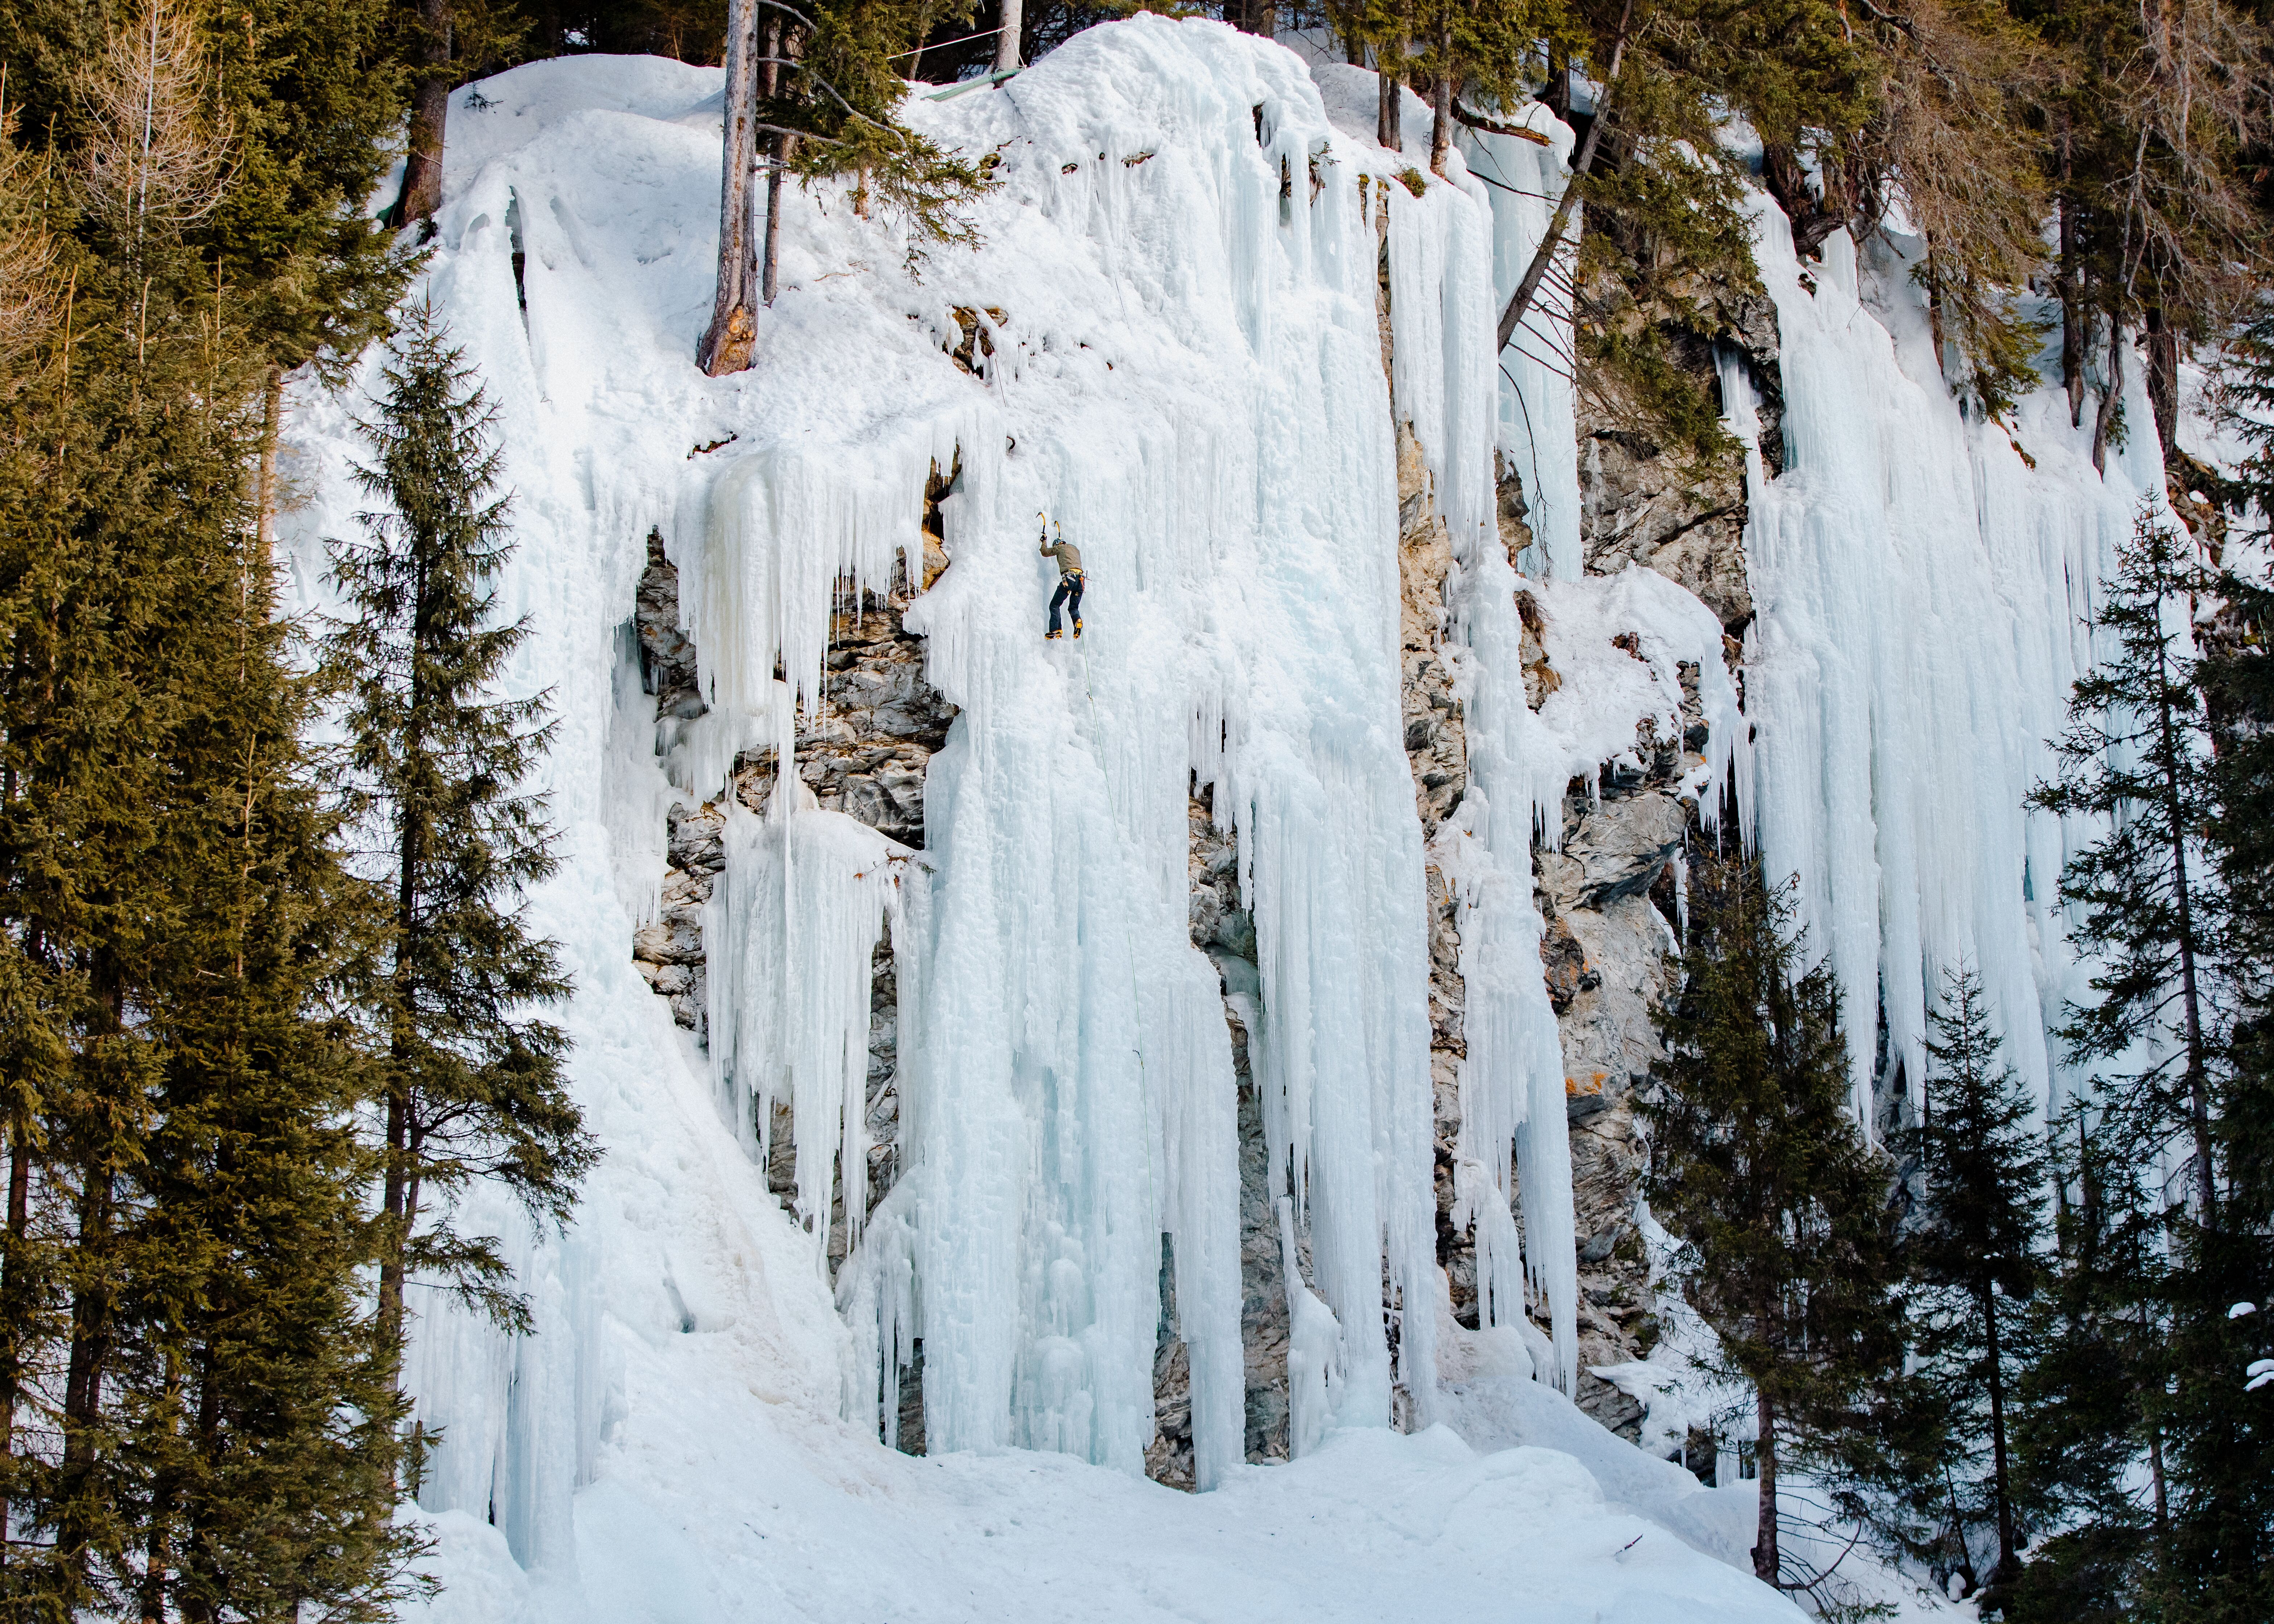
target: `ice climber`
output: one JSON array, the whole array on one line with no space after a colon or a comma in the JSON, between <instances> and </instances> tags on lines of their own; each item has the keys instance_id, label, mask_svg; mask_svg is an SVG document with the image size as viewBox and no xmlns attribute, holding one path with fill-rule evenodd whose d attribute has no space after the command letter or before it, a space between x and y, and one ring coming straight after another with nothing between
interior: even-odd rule
<instances>
[{"instance_id":1,"label":"ice climber","mask_svg":"<svg viewBox=\"0 0 2274 1624\"><path fill-rule=\"evenodd\" d=\"M1054 543L1051 534L1059 530L1056 523L1048 521L1041 537L1040 556L1055 560L1061 573L1057 589L1050 603L1046 640L1062 637L1060 606L1065 604L1071 616L1073 637L1079 639L1082 634L1081 601L1086 579L1079 550L1059 533Z\"/></svg>"}]
</instances>

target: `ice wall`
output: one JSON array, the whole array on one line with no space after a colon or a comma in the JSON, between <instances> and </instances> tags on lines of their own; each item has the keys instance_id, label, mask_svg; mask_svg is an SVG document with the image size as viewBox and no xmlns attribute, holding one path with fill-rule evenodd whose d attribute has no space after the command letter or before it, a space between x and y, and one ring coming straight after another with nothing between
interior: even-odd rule
<instances>
[{"instance_id":1,"label":"ice wall","mask_svg":"<svg viewBox=\"0 0 2274 1624\"><path fill-rule=\"evenodd\" d=\"M1573 1267L1560 1059L1540 980L1528 848L1565 779L1630 741L1636 716L1535 717L1515 678L1517 577L1492 518L1511 421L1569 422L1569 383L1493 367L1487 344L1503 280L1543 211L1468 173L1408 184L1345 103L1362 88L1221 26L1143 18L1090 32L1005 88L912 107L946 141L1002 154L1003 190L978 207L983 251L937 250L912 272L905 242L828 186L794 199L777 304L748 373L706 380L689 359L711 299L718 75L664 62L581 58L532 65L458 94L430 291L498 406L521 554L501 582L501 611L533 618L508 685L549 695L562 726L548 781L567 861L534 910L576 970L574 1079L607 1155L567 1237L475 1196L467 1222L507 1236L532 1294L539 1334L508 1342L438 1297L424 1305L412 1370L422 1419L444 1431L422 1500L495 1519L523 1562L573 1561L575 1505L626 1414L692 1417L757 1382L888 1428L904 1357L921 1335L930 1448L1033 1445L1135 1471L1148 1438L1164 1237L1193 1374L1197 1476L1219 1482L1240 1458L1236 1098L1216 970L1187 937L1187 793L1203 785L1238 836L1263 980L1250 1054L1289 1220L1306 1441L1432 1410L1442 1285L1435 1267L1423 861L1400 718L1395 422L1377 323L1376 255L1387 231L1397 411L1415 424L1457 551L1445 628L1470 689L1472 802L1435 859L1460 881L1472 1049L1463 1083L1462 1210L1491 1255L1493 1320L1514 1322L1528 1291L1557 1328L1556 1380L1572 1382ZM630 923L654 905L663 805L717 794L739 753L789 744L795 705L817 706L832 603L914 567L927 478L961 465L941 510L953 565L907 616L960 721L930 771L922 860L781 793L768 822L734 812L710 921L712 1051L691 1049L627 963ZM900 966L902 1177L820 1308L832 1210L860 1224L867 958L888 915ZM1633 630L1689 649L1664 606L1562 578L1577 536L1574 470L1535 433L1522 447L1551 619ZM665 537L711 711L659 726L643 717L626 628L651 527ZM321 538L350 526L352 398L297 398L297 475L317 496L285 529L305 602L321 602ZM1039 640L1050 575L1033 549L1043 508L1083 548L1092 583L1080 643ZM776 1099L792 1106L800 1229L781 1223L752 1162ZM1569 134L1471 152L1541 192ZM974 321L990 336L968 372L947 357Z\"/></svg>"},{"instance_id":2,"label":"ice wall","mask_svg":"<svg viewBox=\"0 0 2274 1624\"><path fill-rule=\"evenodd\" d=\"M1373 237L1353 166L1337 154L1316 92L1294 58L1207 31L1150 24L1088 34L973 109L963 139L1005 151L1005 251L944 270L941 301L1005 312L958 492L942 506L953 567L908 619L930 638L930 677L964 713L927 782L930 882L915 1017L903 1027L905 1241L923 1350L927 1444L936 1449L1022 1443L1136 1470L1150 1437L1162 1234L1172 1239L1179 1332L1193 1350L1196 1475L1213 1483L1240 1455L1236 1139L1230 1054L1214 972L1187 939L1186 792L1201 784L1240 838L1243 896L1254 912L1266 1014L1252 1050L1273 1162L1307 1231L1311 1288L1330 1312L1333 1421L1382 1424L1401 1375L1426 1410L1434 1377L1434 1297L1421 856L1398 723L1395 458L1373 319ZM1083 548L1091 583L1081 643L1046 646L1037 635L1050 575L1033 553L1034 514L1047 509ZM1402 1316L1395 1354L1383 1310L1385 1270Z\"/></svg>"},{"instance_id":3,"label":"ice wall","mask_svg":"<svg viewBox=\"0 0 2274 1624\"><path fill-rule=\"evenodd\" d=\"M1753 459L1745 545L1758 617L1747 639L1747 710L1758 735L1751 811L1768 874L1796 876L1799 920L1841 981L1858 1116L1871 1124L1873 1075L1901 1070L1914 1102L1924 1075L1926 1011L1944 967L1977 965L1997 1010L2011 1062L2044 1101L2060 1087L2045 1034L2063 1000L2084 990L2066 944L2055 890L2070 844L2087 834L2023 808L2024 796L2054 765L2045 743L2060 731L2070 686L2092 663L2083 620L2143 498L2163 505L2161 457L2142 390L2135 386L2126 412L2134 429L2101 477L2089 462L2090 424L2073 429L2057 387L2029 396L2008 428L1965 415L1939 375L1928 322L1897 248L1876 244L1875 274L1863 276L1847 234L1834 234L1804 286L1784 218L1757 198L1757 256L1780 317L1785 472L1771 481ZM1750 382L1736 365L1724 369L1736 428L1752 432ZM1885 1010L1887 1053L1879 1057L1878 1009Z\"/></svg>"}]
</instances>

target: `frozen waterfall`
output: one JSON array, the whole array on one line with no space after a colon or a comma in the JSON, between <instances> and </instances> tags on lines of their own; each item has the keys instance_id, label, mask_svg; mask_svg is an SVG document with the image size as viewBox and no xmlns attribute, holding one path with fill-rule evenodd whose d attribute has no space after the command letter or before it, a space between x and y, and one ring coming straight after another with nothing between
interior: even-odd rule
<instances>
[{"instance_id":1,"label":"frozen waterfall","mask_svg":"<svg viewBox=\"0 0 2274 1624\"><path fill-rule=\"evenodd\" d=\"M1704 763L1679 788L1710 823L1729 780L1773 872L1798 874L1804 921L1847 985L1859 1097L1898 1058L1916 1087L1928 977L1960 956L1981 964L2025 1072L2053 1089L2043 1026L2073 977L2052 898L2065 831L2020 809L2087 646L2074 623L2139 496L2161 485L2145 434L2097 478L2050 396L2005 430L1963 419L1941 387L1901 267L1864 278L1841 237L1805 284L1774 209L1761 205L1762 270L1781 321L1783 472L1755 467L1746 541L1756 600L1743 716L1714 613L1660 575L1584 573L1569 312L1548 297L1534 345L1491 357L1493 324L1561 186L1570 132L1529 109L1547 145L1466 131L1442 180L1413 173L1427 115L1409 97L1404 155L1374 144L1374 79L1213 24L1143 16L1086 32L1003 87L909 108L943 141L1002 156L978 251L937 250L912 269L896 232L820 186L790 212L781 280L749 372L711 381L689 360L712 297L720 76L653 59L568 57L454 94L449 174L427 287L498 406L519 546L499 607L533 620L508 680L561 718L548 786L565 862L531 908L575 973L573 1082L606 1154L565 1236L474 1192L465 1221L507 1237L539 1329L511 1340L428 1292L409 1373L436 1446L420 1504L546 1574L764 1572L739 1530L808 1497L859 1522L1016 1447L1142 1471L1165 1299L1190 1371L1195 1481L1244 1494L1240 1109L1225 994L1242 1006L1283 1269L1295 1445L1326 1473L1438 1459L1453 1443L1374 1435L1434 1419L1447 1288L1437 1254L1426 867L1452 887L1466 998L1453 1216L1474 1238L1484 1327L1547 1324L1546 1384L1577 1388L1579 1325L1564 1061L1542 973L1532 852L1560 838L1567 786L1633 751L1639 721L1678 735L1687 679L1709 726ZM833 606L924 569L919 515L953 469L938 512L951 565L906 613L957 720L925 776L921 853L786 789L762 816L724 797L723 868L704 919L709 1050L682 1034L628 962L630 930L656 909L665 807L719 800L738 757L790 749L822 703ZM1452 553L1438 628L1466 725L1467 792L1425 850L1401 718L1398 423L1410 424ZM295 389L292 474L312 495L281 528L305 602L322 600L322 538L350 529L356 400ZM626 643L651 529L669 554L708 711L657 724ZM1201 791L1236 849L1255 950L1250 981L1193 943L1188 809ZM865 1085L875 948L888 929L897 981L898 1179L871 1212ZM1046 510L1085 553L1087 635L1045 644L1035 515ZM925 1438L941 1475L917 1479L885 1450L920 1340ZM1536 1462L1506 1467L1502 1500L1569 1509L1595 1491ZM779 1102L795 1144L787 1217L761 1166ZM1515 558L1500 538L1497 482L1521 477L1533 540ZM1562 687L1526 702L1521 595ZM1748 432L1751 383L1733 357L1724 401ZM1054 1460L1020 1494L1091 1480ZM706 1472L735 1484L732 1516L709 1504ZM1599 1589L1658 1583L1602 1560ZM690 1589L683 1616L734 1615Z\"/></svg>"},{"instance_id":2,"label":"frozen waterfall","mask_svg":"<svg viewBox=\"0 0 2274 1624\"><path fill-rule=\"evenodd\" d=\"M1758 616L1747 638L1747 711L1758 740L1751 813L1767 873L1797 877L1798 915L1812 952L1827 957L1841 984L1859 1119L1874 1125L1873 1089L1901 1077L1914 1105L1924 1076L1926 1012L1944 968L1978 966L2014 1067L2049 1105L2061 1088L2046 1034L2083 981L2068 950L2055 887L2071 845L2091 836L2022 806L2029 789L2054 769L2047 741L2061 732L2070 687L2093 663L2084 620L2143 500L2164 505L2161 454L2153 432L2135 432L2099 477L2089 462L2090 424L2073 429L2057 387L2025 399L2011 429L1967 415L1942 381L1926 315L1894 248L1878 243L1879 274L1864 280L1848 234L1835 232L1805 286L1784 219L1758 199L1757 257L1780 317L1784 473L1771 481L1753 454L1745 546ZM1754 432L1751 387L1741 366L1727 365L1728 394L1740 436ZM2130 422L2151 422L2142 384L2127 402ZM1874 1019L1885 1013L1885 1058Z\"/></svg>"}]
</instances>

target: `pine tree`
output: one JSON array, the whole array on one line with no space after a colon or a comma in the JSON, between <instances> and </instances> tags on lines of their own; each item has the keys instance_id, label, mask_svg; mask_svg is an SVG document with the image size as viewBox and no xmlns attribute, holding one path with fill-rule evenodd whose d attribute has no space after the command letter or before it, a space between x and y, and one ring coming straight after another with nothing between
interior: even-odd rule
<instances>
[{"instance_id":1,"label":"pine tree","mask_svg":"<svg viewBox=\"0 0 2274 1624\"><path fill-rule=\"evenodd\" d=\"M2274 623L2274 590L2229 570L2218 583L2224 605L2198 668L2218 753L2210 771L2215 805L2205 841L2218 879L2222 906L2218 957L2221 981L2234 989L2238 1014L2213 1069L2211 1118L2222 1202L2215 1228L2173 1216L2169 1392L2166 1409L2172 1496L2172 1527L2150 1593L2165 1617L2212 1624L2274 1616L2274 1383L2249 1391L2243 1373L2270 1353L2269 1314L2274 1314L2274 665L2266 654ZM2255 1312L2237 1315L2233 1305L2248 1303Z\"/></svg>"},{"instance_id":2,"label":"pine tree","mask_svg":"<svg viewBox=\"0 0 2274 1624\"><path fill-rule=\"evenodd\" d=\"M2109 831L2069 859L2060 882L2074 943L2101 960L2089 983L2097 1001L2071 1010L2060 1031L2071 1064L2087 1067L2163 1049L2132 1074L2102 1079L2111 1125L2130 1133L2140 1153L2153 1154L2172 1136L2185 1136L2195 1154L2191 1179L2201 1222L2218 1223L2210 1110L2211 1059L2220 1037L2210 984L2219 903L2200 836L2214 806L2209 775L2212 749L2188 633L2192 597L2209 584L2184 536L2144 504L2090 623L2105 657L2073 690L2069 729L2056 744L2063 776L2033 791L2031 804L2059 815L2105 819Z\"/></svg>"},{"instance_id":3,"label":"pine tree","mask_svg":"<svg viewBox=\"0 0 2274 1624\"><path fill-rule=\"evenodd\" d=\"M2168 1255L2162 1222L2143 1166L2116 1132L2095 1131L2092 1113L2081 1104L2068 1110L2053 1135L2057 1246L2031 1314L2037 1358L2023 1373L2013 1429L2019 1495L2034 1523L2059 1530L2035 1548L2006 1597L2006 1617L2016 1624L2112 1624L2137 1616L2143 1563L2169 1532L2169 1493L2164 1447Z\"/></svg>"},{"instance_id":4,"label":"pine tree","mask_svg":"<svg viewBox=\"0 0 2274 1624\"><path fill-rule=\"evenodd\" d=\"M165 12L149 10L90 54L102 84L76 139L35 171L8 165L0 215L27 203L46 223L55 283L0 391L0 941L9 1174L0 1369L0 1489L9 1516L0 1604L12 1616L275 1616L298 1605L366 1617L383 1608L405 1547L391 1520L389 1398L357 1272L371 1257L361 1207L370 1165L344 1126L359 1098L352 1051L326 1006L340 947L357 940L366 906L337 861L300 739L308 688L285 650L252 513L262 356L228 289L184 234L207 203L215 126L201 115L194 52L169 50L152 78L146 26L176 39ZM121 191L116 165L121 80L169 126L141 151L168 166Z\"/></svg>"},{"instance_id":5,"label":"pine tree","mask_svg":"<svg viewBox=\"0 0 2274 1624\"><path fill-rule=\"evenodd\" d=\"M245 488L243 452L260 419L248 410L237 429L225 543L195 600L181 605L198 627L202 670L184 708L175 772L185 793L167 823L168 879L180 921L154 966L146 1030L155 1049L152 1124L134 1181L135 1239L147 1260L132 1284L137 1324L115 1374L128 1421L119 1454L132 1465L140 1568L131 1575L146 1618L269 1619L305 1607L343 1620L389 1618L415 1539L392 1518L396 1397L360 1269L372 1257L364 1198L376 1163L353 1127L365 1083L351 1027L333 1009L381 911L374 890L345 873L335 842L339 814L326 805L302 739L312 717L314 683L292 667L291 628L275 618L272 572Z\"/></svg>"},{"instance_id":6,"label":"pine tree","mask_svg":"<svg viewBox=\"0 0 2274 1624\"><path fill-rule=\"evenodd\" d=\"M1778 1542L1778 1473L1783 1464L1836 1453L1846 1433L1865 1424L1863 1405L1901 1359L1886 1168L1845 1111L1850 1086L1836 983L1826 966L1802 969L1785 892L1767 890L1752 863L1715 860L1694 872L1680 989L1656 1018L1667 1050L1659 1094L1643 1108L1652 1132L1646 1190L1653 1214L1680 1245L1675 1273L1686 1298L1717 1335L1721 1369L1756 1391L1760 1509L1753 1560L1756 1575L1770 1584L1785 1583Z\"/></svg>"},{"instance_id":7,"label":"pine tree","mask_svg":"<svg viewBox=\"0 0 2274 1624\"><path fill-rule=\"evenodd\" d=\"M2092 985L2101 1000L2068 1024L2071 1053L2082 1061L2165 1051L2136 1075L2100 1080L2099 1095L2077 1113L2080 1218L2067 1220L2059 1283L2067 1319L2036 1379L2048 1422L2031 1449L2052 1503L2074 1523L2024 1570L2014 1612L2035 1620L2135 1611L2208 1622L2265 1617L2274 1535L2274 1417L2239 1380L2255 1351L2255 1327L2229 1312L2236 1302L2262 1303L2274 1279L2265 1051L2268 811L2274 804L2264 734L2270 710L2260 636L2270 599L2260 587L2205 571L2177 533L2144 514L2094 624L2117 634L2111 658L2077 689L2076 722L2063 746L2069 776L2040 803L2108 816L2113 831L2073 860L2063 889L2088 907L2080 938L2107 956ZM2171 1147L2191 1148L2183 1191L2169 1192L2146 1177ZM2197 628L2192 611L2223 594L2226 614ZM2148 1485L2144 1498L2105 1487L2129 1477Z\"/></svg>"},{"instance_id":8,"label":"pine tree","mask_svg":"<svg viewBox=\"0 0 2274 1624\"><path fill-rule=\"evenodd\" d=\"M1981 1604L1985 1615L1998 1609L2018 1571L2023 1539L2012 1471L2008 1421L2017 1380L2029 1356L2025 1315L2037 1282L2043 1226L2038 1209L2048 1170L2030 1105L2015 1074L2002 1062L1978 974L1969 967L1945 974L1918 1124L1891 1137L1893 1148L1910 1163L1923 1192L1902 1231L1898 1254L1910 1289L1906 1297L1916 1372L1946 1440L1940 1482L1924 1485L1919 1498L1930 1505L1946 1495L1961 1564L1972 1582L1972 1527L1985 1522L1996 1545Z\"/></svg>"},{"instance_id":9,"label":"pine tree","mask_svg":"<svg viewBox=\"0 0 2274 1624\"><path fill-rule=\"evenodd\" d=\"M2270 40L2263 17L2248 10L2202 6L2140 9L2108 0L2020 0L2012 8L2040 41L2051 70L2033 76L2028 90L2045 136L2041 149L2059 207L2056 288L2062 305L2064 376L2074 422L2082 422L2088 368L2097 357L2103 387L2092 438L2096 467L2125 431L2120 410L2125 358L2134 336L2143 337L2155 430L2168 458L2176 447L2181 345L2216 337L2254 304L2268 265L2255 170L2269 135Z\"/></svg>"},{"instance_id":10,"label":"pine tree","mask_svg":"<svg viewBox=\"0 0 2274 1624\"><path fill-rule=\"evenodd\" d=\"M564 1222L595 1152L561 1075L568 1041L556 1026L523 1012L568 994L553 944L528 933L518 897L554 869L542 798L520 787L551 741L543 696L513 701L492 695L501 668L529 634L527 620L493 626L491 584L511 554L507 500L492 495L501 460L489 442L493 414L429 304L408 308L376 420L365 427L375 458L358 477L383 509L363 516L363 539L332 543L333 574L350 613L328 636L328 657L348 687L349 765L362 803L362 826L393 900L378 969L362 998L377 1046L384 1122L380 1334L398 1352L405 1332L403 1288L411 1274L437 1274L508 1325L527 1325L493 1237L460 1235L435 1200L478 1178L503 1184L535 1214Z\"/></svg>"}]
</instances>

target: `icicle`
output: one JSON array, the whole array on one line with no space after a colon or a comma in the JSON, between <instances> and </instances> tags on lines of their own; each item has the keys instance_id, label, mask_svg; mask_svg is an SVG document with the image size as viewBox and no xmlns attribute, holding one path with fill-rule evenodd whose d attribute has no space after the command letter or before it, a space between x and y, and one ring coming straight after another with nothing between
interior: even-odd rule
<instances>
[{"instance_id":1,"label":"icicle","mask_svg":"<svg viewBox=\"0 0 2274 1624\"><path fill-rule=\"evenodd\" d=\"M1924 311L1907 280L1907 263L1884 244L1871 248L1873 304L1857 303L1855 246L1834 232L1813 293L1802 286L1787 222L1766 199L1755 199L1758 260L1779 315L1785 470L1773 480L1750 457L1746 553L1759 619L1747 635L1748 712L1758 730L1751 820L1770 877L1797 876L1798 916L1811 954L1827 959L1842 984L1856 1116L1870 1132L1878 1116L1871 1095L1879 1018L1914 1088L1924 1074L1927 994L1941 966L1978 965L2012 1063L2044 1101L2056 1092L2045 1030L2066 996L2082 992L2050 885L2024 897L2023 873L2054 874L2078 832L2022 808L2026 793L2053 765L2044 742L2060 732L2068 690L2091 660L2076 593L2104 578L2142 495L2160 501L2164 477L2154 435L2135 436L2102 480L2089 465L2089 431L2072 430L2055 389L2028 396L2008 426L1962 418L1942 382ZM1736 425L1751 415L1750 388L1724 387Z\"/></svg>"},{"instance_id":2,"label":"icicle","mask_svg":"<svg viewBox=\"0 0 2274 1624\"><path fill-rule=\"evenodd\" d=\"M1329 1307L1304 1283L1299 1266L1291 1199L1282 1196L1276 1203L1290 1326L1287 1356L1290 1412L1290 1452L1297 1459L1314 1451L1340 1422L1346 1386L1341 1359L1345 1346L1343 1327Z\"/></svg>"},{"instance_id":3,"label":"icicle","mask_svg":"<svg viewBox=\"0 0 2274 1624\"><path fill-rule=\"evenodd\" d=\"M778 792L772 815L761 821L730 797L725 829L726 866L704 913L704 935L712 1013L711 1051L722 1104L749 1144L762 1155L770 1130L770 1106L778 1100L792 1107L798 1214L826 1256L833 1198L840 1198L850 1244L856 1244L867 1207L866 1080L871 959L885 916L896 907L900 869L915 855L853 818L796 806L797 795Z\"/></svg>"}]
</instances>

